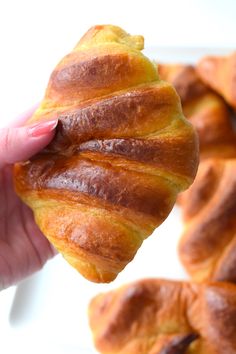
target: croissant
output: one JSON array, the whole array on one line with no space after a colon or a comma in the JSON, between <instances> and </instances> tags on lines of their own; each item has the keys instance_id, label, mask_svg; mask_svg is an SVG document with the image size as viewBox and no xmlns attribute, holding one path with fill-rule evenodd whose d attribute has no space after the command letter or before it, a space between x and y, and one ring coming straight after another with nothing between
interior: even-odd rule
<instances>
[{"instance_id":1,"label":"croissant","mask_svg":"<svg viewBox=\"0 0 236 354\"><path fill-rule=\"evenodd\" d=\"M196 180L190 189L180 194L178 198L178 203L182 208L185 230L180 242L179 251L180 258L187 271L196 280L207 280L211 279L235 281L236 257L236 251L233 246L233 240L231 247L229 244L236 234L236 227L231 227L232 220L236 217L236 213L231 209L230 213L225 206L229 204L230 200L234 203L234 195L233 195L235 179L226 172L232 161L222 161L218 158L231 159L236 158L236 137L228 109L223 100L203 83L198 76L194 67L189 65L175 64L163 64L158 66L160 76L173 84L180 96L183 104L183 110L185 115L195 127L199 136L201 155L201 161L207 158L215 158L200 165ZM230 247L232 251L230 258L228 251ZM224 191L220 188L224 184ZM225 220L224 225L220 220Z\"/></svg>"},{"instance_id":2,"label":"croissant","mask_svg":"<svg viewBox=\"0 0 236 354\"><path fill-rule=\"evenodd\" d=\"M15 165L15 188L21 199L33 209L36 221L42 231L69 263L88 279L95 282L111 282L132 259L145 238L167 217L175 202L177 193L187 188L192 182L196 173L198 161L198 142L194 129L183 117L180 100L173 87L159 79L156 67L140 52L143 48L143 37L129 35L119 27L107 25L92 27L80 41L73 51L60 62L51 75L44 100L29 122L33 122L58 116L59 122L54 140L46 149L29 161Z\"/></svg>"},{"instance_id":3,"label":"croissant","mask_svg":"<svg viewBox=\"0 0 236 354\"><path fill-rule=\"evenodd\" d=\"M201 59L197 66L197 70L200 77L208 86L212 88L221 95L222 95L229 105L236 109L236 56L236 52L234 52L227 56L207 56Z\"/></svg>"},{"instance_id":4,"label":"croissant","mask_svg":"<svg viewBox=\"0 0 236 354\"><path fill-rule=\"evenodd\" d=\"M180 96L182 102L184 115L188 118L195 128L199 137L201 158L205 158L217 156L228 157L234 157L236 150L236 137L234 132L229 110L223 99L207 87L201 80L198 75L194 66L181 64L161 64L157 66L161 78L173 84Z\"/></svg>"},{"instance_id":5,"label":"croissant","mask_svg":"<svg viewBox=\"0 0 236 354\"><path fill-rule=\"evenodd\" d=\"M178 200L182 208L184 224L184 231L179 244L179 255L182 262L188 272L195 281L205 281L210 279L236 282L236 155L234 159L208 159L200 163L198 173L195 181L188 191L184 192Z\"/></svg>"},{"instance_id":6,"label":"croissant","mask_svg":"<svg viewBox=\"0 0 236 354\"><path fill-rule=\"evenodd\" d=\"M228 283L210 282L202 284L154 279L143 279L104 294L96 296L89 305L89 318L96 348L103 354L232 354L236 354L236 285Z\"/></svg>"},{"instance_id":7,"label":"croissant","mask_svg":"<svg viewBox=\"0 0 236 354\"><path fill-rule=\"evenodd\" d=\"M193 65L183 64L173 64L161 63L157 65L159 76L164 80L170 82L174 86L178 93L181 99L183 105L194 99L202 96L211 92L210 90L197 75L195 67Z\"/></svg>"}]
</instances>

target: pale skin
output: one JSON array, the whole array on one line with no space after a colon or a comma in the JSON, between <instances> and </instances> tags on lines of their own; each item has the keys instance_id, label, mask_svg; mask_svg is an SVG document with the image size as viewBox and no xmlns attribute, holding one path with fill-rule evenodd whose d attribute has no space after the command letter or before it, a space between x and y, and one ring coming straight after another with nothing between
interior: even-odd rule
<instances>
[{"instance_id":1,"label":"pale skin","mask_svg":"<svg viewBox=\"0 0 236 354\"><path fill-rule=\"evenodd\" d=\"M6 288L18 282L43 267L47 260L54 256L56 252L35 223L32 211L19 199L14 190L12 175L14 162L24 161L28 159L36 153L43 149L53 138L57 120L53 119L49 121L26 126L25 123L33 113L34 108L22 116L7 128L0 129L0 289Z\"/></svg>"}]
</instances>

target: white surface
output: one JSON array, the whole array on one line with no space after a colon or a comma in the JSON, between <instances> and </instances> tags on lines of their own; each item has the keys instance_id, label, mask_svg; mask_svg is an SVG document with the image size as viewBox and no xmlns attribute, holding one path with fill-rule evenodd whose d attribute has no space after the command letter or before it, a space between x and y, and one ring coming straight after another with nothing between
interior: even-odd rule
<instances>
[{"instance_id":1,"label":"white surface","mask_svg":"<svg viewBox=\"0 0 236 354\"><path fill-rule=\"evenodd\" d=\"M0 126L5 125L19 113L41 99L51 71L55 65L75 44L84 31L93 24L102 23L113 23L121 26L131 33L142 33L146 39L146 51L152 59L171 62L180 61L193 62L203 55L211 53L227 53L236 48L236 23L235 19L236 9L236 1L230 0L218 1L214 0L144 1L84 1L75 0L61 1L32 1L18 1L8 0L0 2L0 34L1 38L0 89L1 98L0 113ZM0 293L0 317L1 353L12 354L18 352L26 354L74 354L95 353L92 343L87 321L87 304L93 295L134 279L149 276L173 278L184 278L185 274L179 263L176 252L176 246L181 230L179 212L176 208L166 221L143 245L133 262L128 265L112 285L95 285L86 281L59 256L47 264L43 270L20 284L17 288L13 287Z\"/></svg>"}]
</instances>

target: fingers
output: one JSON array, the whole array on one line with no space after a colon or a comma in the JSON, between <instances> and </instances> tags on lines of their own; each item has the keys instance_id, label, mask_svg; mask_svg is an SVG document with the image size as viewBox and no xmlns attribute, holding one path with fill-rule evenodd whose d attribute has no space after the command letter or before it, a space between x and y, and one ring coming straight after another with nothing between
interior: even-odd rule
<instances>
[{"instance_id":1,"label":"fingers","mask_svg":"<svg viewBox=\"0 0 236 354\"><path fill-rule=\"evenodd\" d=\"M13 164L13 163L26 160L41 150L50 142L54 135L54 130L57 124L57 119L48 121L44 121L36 124L20 127L6 128L0 129L0 168L7 164Z\"/></svg>"}]
</instances>

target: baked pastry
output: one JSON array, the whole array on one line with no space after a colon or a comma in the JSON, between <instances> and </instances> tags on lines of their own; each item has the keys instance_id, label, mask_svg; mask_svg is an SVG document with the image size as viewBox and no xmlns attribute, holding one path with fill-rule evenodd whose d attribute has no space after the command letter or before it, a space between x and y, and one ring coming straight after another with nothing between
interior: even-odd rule
<instances>
[{"instance_id":1,"label":"baked pastry","mask_svg":"<svg viewBox=\"0 0 236 354\"><path fill-rule=\"evenodd\" d=\"M20 197L33 209L36 221L42 231L73 267L88 279L95 282L111 282L132 259L145 238L167 217L175 202L177 194L188 187L192 182L196 172L198 161L198 142L193 128L183 117L180 101L173 87L159 79L156 66L141 53L143 46L143 37L129 35L119 27L106 25L92 27L80 41L73 51L61 61L51 75L45 97L40 107L29 121L30 123L58 116L59 122L54 140L46 149L26 163L17 164L15 168L15 182L16 190Z\"/></svg>"},{"instance_id":2,"label":"baked pastry","mask_svg":"<svg viewBox=\"0 0 236 354\"><path fill-rule=\"evenodd\" d=\"M103 354L232 354L236 354L236 285L228 283L206 283L202 284L153 279L145 279L122 287L114 291L99 295L92 300L89 309L90 326L92 330L96 348Z\"/></svg>"},{"instance_id":3,"label":"baked pastry","mask_svg":"<svg viewBox=\"0 0 236 354\"><path fill-rule=\"evenodd\" d=\"M202 281L211 279L236 281L236 249L233 245L233 240L236 235L236 224L231 226L236 213L232 208L236 209L236 201L233 196L236 181L232 173L231 177L229 171L233 172L236 155L236 137L228 108L223 99L208 88L199 78L193 66L180 64L162 64L158 66L161 77L174 85L182 100L184 114L196 128L199 136L201 155L201 160L212 159L200 165L198 175L192 186L178 197L178 203L182 208L185 230L180 242L179 251L181 261L194 280ZM230 204L230 212L225 206ZM220 159L232 159L224 162ZM223 184L224 190L220 189Z\"/></svg>"},{"instance_id":4,"label":"baked pastry","mask_svg":"<svg viewBox=\"0 0 236 354\"><path fill-rule=\"evenodd\" d=\"M236 148L236 137L233 128L229 110L226 104L222 98L208 88L201 80L198 76L194 67L195 66L180 64L161 64L157 66L161 78L173 84L181 98L184 114L194 126L198 133L200 145L201 157L204 158L218 156L224 156L231 157L235 156Z\"/></svg>"},{"instance_id":5,"label":"baked pastry","mask_svg":"<svg viewBox=\"0 0 236 354\"><path fill-rule=\"evenodd\" d=\"M179 245L179 255L182 262L188 272L195 281L206 281L210 279L236 282L236 155L234 159L208 159L200 163L197 176L193 184L188 191L184 192L178 200L182 208L184 224L184 232Z\"/></svg>"},{"instance_id":6,"label":"baked pastry","mask_svg":"<svg viewBox=\"0 0 236 354\"><path fill-rule=\"evenodd\" d=\"M178 93L181 99L183 105L189 102L194 99L202 96L211 92L210 90L197 75L195 67L193 65L183 64L179 64L161 63L157 64L158 72L161 78L166 81L170 82L174 86Z\"/></svg>"},{"instance_id":7,"label":"baked pastry","mask_svg":"<svg viewBox=\"0 0 236 354\"><path fill-rule=\"evenodd\" d=\"M217 92L222 95L229 105L236 109L236 52L234 52L227 56L207 56L201 59L197 66L197 70L199 75L204 82Z\"/></svg>"}]
</instances>

